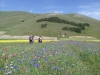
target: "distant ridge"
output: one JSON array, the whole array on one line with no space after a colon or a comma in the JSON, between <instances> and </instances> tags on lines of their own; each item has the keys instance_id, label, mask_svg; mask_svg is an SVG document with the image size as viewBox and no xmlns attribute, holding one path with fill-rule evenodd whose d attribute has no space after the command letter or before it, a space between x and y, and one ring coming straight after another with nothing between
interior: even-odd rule
<instances>
[{"instance_id":1,"label":"distant ridge","mask_svg":"<svg viewBox=\"0 0 100 75\"><path fill-rule=\"evenodd\" d=\"M95 37L100 38L100 21L86 16L84 15L74 13L68 14L51 13L41 14L35 14L27 12L21 11L0 11L0 31L4 31L7 32L4 34L15 35L30 35L32 34L37 36L41 35L42 36L49 36L53 37L52 36L56 37L61 33L66 33L66 36L91 36ZM39 23L35 22L39 19L44 18L48 18L50 17L58 17L58 18L66 20L77 23L89 23L90 25L91 26L85 29L87 30L82 30L82 32L80 33L71 32L71 31L62 30L63 27L70 26L67 24L56 23L44 21ZM41 24L44 24L47 23L47 27L45 28L41 28Z\"/></svg>"}]
</instances>

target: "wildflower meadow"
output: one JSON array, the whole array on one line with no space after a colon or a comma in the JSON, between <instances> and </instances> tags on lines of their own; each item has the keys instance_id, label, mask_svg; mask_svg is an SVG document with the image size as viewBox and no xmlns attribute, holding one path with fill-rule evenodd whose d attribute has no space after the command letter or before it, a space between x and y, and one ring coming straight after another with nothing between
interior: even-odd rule
<instances>
[{"instance_id":1,"label":"wildflower meadow","mask_svg":"<svg viewBox=\"0 0 100 75\"><path fill-rule=\"evenodd\" d=\"M13 43L15 42L9 43L0 43L0 75L100 75L100 42L81 41L64 40L65 41L47 42L39 43L35 43L31 44L22 42L23 43Z\"/></svg>"}]
</instances>

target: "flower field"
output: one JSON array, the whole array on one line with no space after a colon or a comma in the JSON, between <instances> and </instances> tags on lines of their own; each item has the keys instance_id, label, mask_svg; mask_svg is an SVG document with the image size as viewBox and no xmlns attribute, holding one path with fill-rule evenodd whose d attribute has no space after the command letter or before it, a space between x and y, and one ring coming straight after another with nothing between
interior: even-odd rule
<instances>
[{"instance_id":1,"label":"flower field","mask_svg":"<svg viewBox=\"0 0 100 75\"><path fill-rule=\"evenodd\" d=\"M70 40L66 41L62 41L50 42L46 41L42 43L35 43L31 44L27 43L29 41L26 41L26 43L22 42L23 43L14 43L1 42L0 45L0 75L100 75L100 42L80 41L73 41Z\"/></svg>"}]
</instances>

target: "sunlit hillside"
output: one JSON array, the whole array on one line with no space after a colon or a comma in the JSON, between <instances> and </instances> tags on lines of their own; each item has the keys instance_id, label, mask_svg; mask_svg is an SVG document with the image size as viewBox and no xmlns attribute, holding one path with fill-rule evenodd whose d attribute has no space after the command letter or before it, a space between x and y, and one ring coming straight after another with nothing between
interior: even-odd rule
<instances>
[{"instance_id":1,"label":"sunlit hillside","mask_svg":"<svg viewBox=\"0 0 100 75\"><path fill-rule=\"evenodd\" d=\"M100 33L100 21L86 16L85 15L77 14L59 14L55 13L41 14L34 14L26 12L21 11L7 12L2 12L4 11L0 12L0 31L5 31L6 33L4 34L15 35L31 35L31 34L35 35L39 36L37 35L48 36L57 36L61 33L66 33L67 36L71 36L78 35L83 36L81 35L87 36L91 36L95 37L100 38L99 31ZM61 23L47 22L49 21L35 22L38 20L42 18L48 18L51 17L58 17L60 19L66 20L71 22L80 23L89 23L90 25L88 28L87 26L85 30L81 30L83 31L80 33L73 32L65 30L62 30L62 28L67 26L68 27L72 27L72 25ZM46 28L41 28L41 25L46 23L47 24Z\"/></svg>"}]
</instances>

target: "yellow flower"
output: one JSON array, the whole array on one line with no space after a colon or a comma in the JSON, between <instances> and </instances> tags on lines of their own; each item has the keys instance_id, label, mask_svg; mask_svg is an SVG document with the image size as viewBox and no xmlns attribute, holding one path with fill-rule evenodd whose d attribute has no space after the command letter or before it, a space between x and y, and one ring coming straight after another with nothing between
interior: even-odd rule
<instances>
[{"instance_id":1,"label":"yellow flower","mask_svg":"<svg viewBox=\"0 0 100 75\"><path fill-rule=\"evenodd\" d=\"M26 43L30 41L28 40L0 40L0 43L13 43L22 42L26 42ZM59 40L43 40L43 42L48 42L57 41ZM34 40L34 42L38 42L38 40Z\"/></svg>"}]
</instances>

